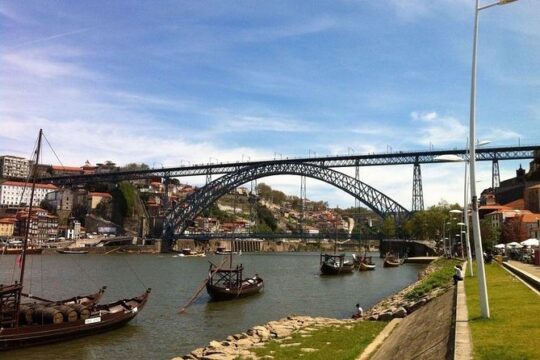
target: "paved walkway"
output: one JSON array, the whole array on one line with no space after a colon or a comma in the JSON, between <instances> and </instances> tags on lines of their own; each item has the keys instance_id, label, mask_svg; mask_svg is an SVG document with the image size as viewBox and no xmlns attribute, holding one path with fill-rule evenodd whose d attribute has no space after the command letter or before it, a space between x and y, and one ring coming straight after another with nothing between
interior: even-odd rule
<instances>
[{"instance_id":1,"label":"paved walkway","mask_svg":"<svg viewBox=\"0 0 540 360\"><path fill-rule=\"evenodd\" d=\"M535 277L540 283L540 266L535 265L531 264L527 264L517 261L513 260L509 260L508 263L513 266L527 273L533 277Z\"/></svg>"}]
</instances>

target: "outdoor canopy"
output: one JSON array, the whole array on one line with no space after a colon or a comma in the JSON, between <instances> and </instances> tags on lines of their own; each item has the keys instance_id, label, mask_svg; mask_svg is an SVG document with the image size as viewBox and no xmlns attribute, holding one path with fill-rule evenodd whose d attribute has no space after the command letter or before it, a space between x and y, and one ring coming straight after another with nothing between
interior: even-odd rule
<instances>
[{"instance_id":1,"label":"outdoor canopy","mask_svg":"<svg viewBox=\"0 0 540 360\"><path fill-rule=\"evenodd\" d=\"M526 246L539 246L540 240L533 238L531 238L526 240L522 242L521 241L521 245Z\"/></svg>"}]
</instances>

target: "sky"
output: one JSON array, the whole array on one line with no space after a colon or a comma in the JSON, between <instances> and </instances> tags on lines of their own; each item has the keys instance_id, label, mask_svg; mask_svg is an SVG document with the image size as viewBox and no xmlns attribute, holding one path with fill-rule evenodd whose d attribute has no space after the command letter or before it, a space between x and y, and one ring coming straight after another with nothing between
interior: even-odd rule
<instances>
[{"instance_id":1,"label":"sky","mask_svg":"<svg viewBox=\"0 0 540 360\"><path fill-rule=\"evenodd\" d=\"M54 150L45 149L44 162L58 164L54 152L65 166L80 166L87 160L94 164L110 160L120 165L141 161L154 168L200 163L297 157L464 148L468 134L474 0L300 1L10 1L0 0L0 153L30 157L40 127ZM488 146L540 144L540 0L522 0L481 11L478 53L477 139L492 141ZM443 200L453 203L463 201L463 163L422 165L425 207ZM361 167L360 179L407 207L411 208L413 166ZM321 181L307 179L307 197L341 207L354 206L353 197ZM300 177L279 176L258 180L294 196L300 194ZM479 190L491 185L491 162L478 162ZM501 179L512 177L520 164L528 168L528 162L501 162ZM199 186L205 182L203 178L186 178L182 180ZM338 169L353 176L355 169Z\"/></svg>"}]
</instances>

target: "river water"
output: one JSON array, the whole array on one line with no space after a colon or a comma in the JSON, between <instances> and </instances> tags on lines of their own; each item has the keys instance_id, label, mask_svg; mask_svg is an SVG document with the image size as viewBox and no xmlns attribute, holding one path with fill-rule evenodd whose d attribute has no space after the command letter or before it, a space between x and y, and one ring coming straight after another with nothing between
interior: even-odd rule
<instances>
[{"instance_id":1,"label":"river water","mask_svg":"<svg viewBox=\"0 0 540 360\"><path fill-rule=\"evenodd\" d=\"M219 264L223 256L215 255L199 258L182 258L167 254L149 255L53 255L29 256L25 289L34 295L57 299L96 292L103 284L108 286L102 303L140 294L148 287L152 288L149 302L133 321L123 328L106 333L67 342L13 351L0 354L2 360L21 359L168 359L185 354L198 347L205 346L211 340L220 340L232 334L242 332L255 325L261 325L271 320L276 320L291 314L345 318L349 318L358 302L366 310L378 301L415 281L423 265L406 264L397 268L382 268L382 260L372 253L377 269L371 272L356 272L350 275L334 276L319 276L319 253L259 253L236 256L234 261L244 265L244 276L251 276L257 273L265 280L265 292L255 296L227 302L210 302L205 290L183 315L177 311L189 300L206 276L210 260ZM10 283L14 266L14 256L0 256L0 282Z\"/></svg>"}]
</instances>

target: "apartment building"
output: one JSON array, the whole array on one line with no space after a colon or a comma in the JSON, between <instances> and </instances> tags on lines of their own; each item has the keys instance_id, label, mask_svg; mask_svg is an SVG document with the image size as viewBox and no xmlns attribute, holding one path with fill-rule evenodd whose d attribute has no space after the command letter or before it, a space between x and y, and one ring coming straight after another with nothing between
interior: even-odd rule
<instances>
[{"instance_id":1,"label":"apartment building","mask_svg":"<svg viewBox=\"0 0 540 360\"><path fill-rule=\"evenodd\" d=\"M6 181L0 184L0 206L18 206L22 204L29 205L30 201L32 183L10 181ZM51 184L36 184L33 201L33 206L39 206L46 197L48 193L55 191L59 188Z\"/></svg>"},{"instance_id":2,"label":"apartment building","mask_svg":"<svg viewBox=\"0 0 540 360\"><path fill-rule=\"evenodd\" d=\"M24 179L28 178L30 172L31 164L30 160L19 157L7 155L3 155L5 156L0 156L0 178L9 179Z\"/></svg>"}]
</instances>

